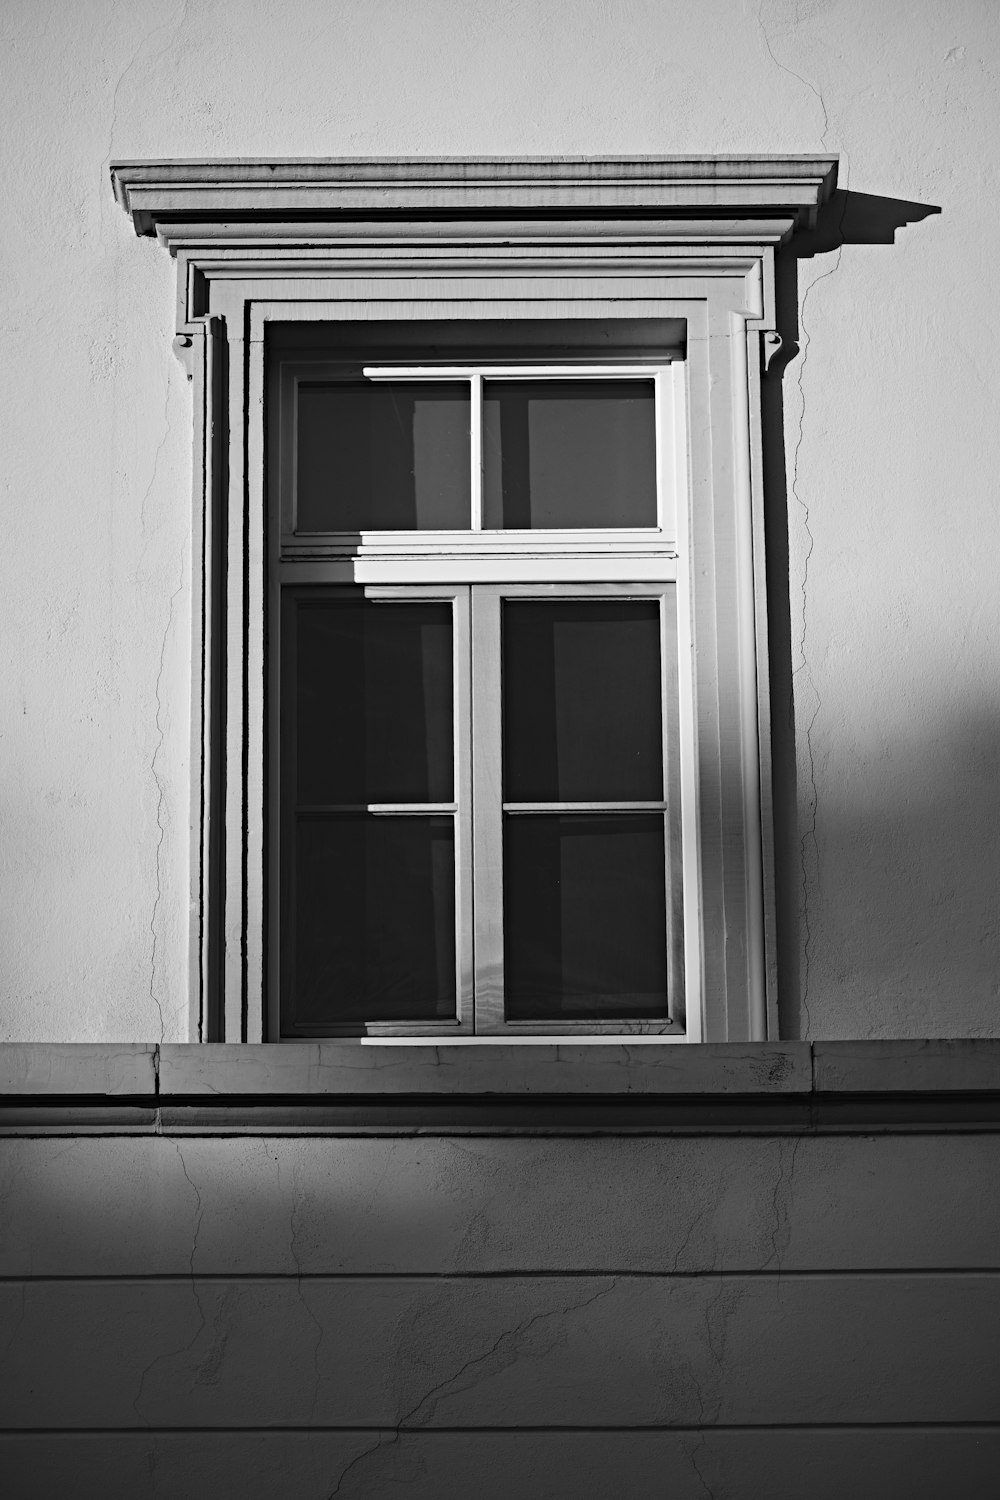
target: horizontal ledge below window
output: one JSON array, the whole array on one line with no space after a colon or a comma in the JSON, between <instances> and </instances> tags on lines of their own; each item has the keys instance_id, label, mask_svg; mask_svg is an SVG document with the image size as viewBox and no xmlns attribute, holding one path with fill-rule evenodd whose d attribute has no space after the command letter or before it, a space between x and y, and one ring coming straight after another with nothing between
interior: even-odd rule
<instances>
[{"instance_id":1,"label":"horizontal ledge below window","mask_svg":"<svg viewBox=\"0 0 1000 1500\"><path fill-rule=\"evenodd\" d=\"M798 1100L804 1104L833 1095L867 1096L1000 1094L1000 1039L680 1044L633 1037L625 1041L512 1039L357 1040L252 1044L60 1043L8 1043L0 1045L0 1093L9 1100L104 1099L162 1103L169 1099L203 1099L206 1104L274 1098L332 1102L338 1098L386 1103L410 1098L524 1100L668 1099L687 1096Z\"/></svg>"}]
</instances>

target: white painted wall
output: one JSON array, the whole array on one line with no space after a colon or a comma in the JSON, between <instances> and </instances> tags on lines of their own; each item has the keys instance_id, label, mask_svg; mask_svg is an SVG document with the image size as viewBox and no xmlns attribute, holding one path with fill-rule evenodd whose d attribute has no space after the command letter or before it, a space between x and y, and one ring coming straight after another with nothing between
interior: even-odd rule
<instances>
[{"instance_id":1,"label":"white painted wall","mask_svg":"<svg viewBox=\"0 0 1000 1500\"><path fill-rule=\"evenodd\" d=\"M799 263L806 354L784 374L800 839L792 844L802 913L804 999L811 1036L980 1035L998 1031L998 598L1000 436L994 374L1000 319L994 264L1000 10L993 0L698 0L183 0L7 0L0 16L0 144L4 201L0 387L3 493L0 1039L185 1038L190 476L190 390L170 351L174 265L152 241L138 241L111 196L106 164L114 157L439 153L840 152L842 188L940 206L942 212L898 232L895 245L855 245Z\"/></svg>"}]
</instances>

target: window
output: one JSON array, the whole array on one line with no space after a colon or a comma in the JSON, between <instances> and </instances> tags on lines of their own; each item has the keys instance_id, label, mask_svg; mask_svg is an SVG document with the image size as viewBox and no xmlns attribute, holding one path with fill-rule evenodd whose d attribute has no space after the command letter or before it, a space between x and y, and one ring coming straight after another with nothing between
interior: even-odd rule
<instances>
[{"instance_id":1,"label":"window","mask_svg":"<svg viewBox=\"0 0 1000 1500\"><path fill-rule=\"evenodd\" d=\"M584 1034L651 1045L773 1036L776 1013L767 612L760 409L762 375L776 350L774 252L834 190L835 158L833 157L130 162L111 167L116 194L139 234L156 234L178 262L176 345L192 379L194 443L190 994L192 1038L235 1041L342 1035L347 1048L391 1035L472 1043Z\"/></svg>"},{"instance_id":2,"label":"window","mask_svg":"<svg viewBox=\"0 0 1000 1500\"><path fill-rule=\"evenodd\" d=\"M651 345L643 362L594 360L578 344L605 347L613 327L577 325L577 349L544 352L537 331L514 323L493 358L447 362L444 345L464 349L483 332L465 324L430 330L423 363L367 362L360 329L328 327L328 351L294 349L295 325L271 331L273 467L279 493L272 543L270 888L272 979L281 1034L685 1035L683 798L682 742L689 743L678 680L678 499L686 495L682 351ZM361 587L354 579L360 556L382 581Z\"/></svg>"}]
</instances>

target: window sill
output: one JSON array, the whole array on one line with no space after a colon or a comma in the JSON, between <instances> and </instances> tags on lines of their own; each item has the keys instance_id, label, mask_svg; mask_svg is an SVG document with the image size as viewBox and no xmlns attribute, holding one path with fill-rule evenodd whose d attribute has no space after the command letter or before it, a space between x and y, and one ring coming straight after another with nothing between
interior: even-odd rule
<instances>
[{"instance_id":1,"label":"window sill","mask_svg":"<svg viewBox=\"0 0 1000 1500\"><path fill-rule=\"evenodd\" d=\"M280 1100L304 1106L350 1104L360 1108L419 1102L491 1101L512 1105L546 1101L558 1109L570 1103L705 1101L783 1101L812 1107L832 1098L974 1095L1000 1094L1000 1039L732 1043L683 1046L645 1039L473 1044L325 1041L260 1044L114 1044L0 1043L0 1093L6 1105L62 1103L71 1108L89 1101L149 1108L176 1102L246 1109Z\"/></svg>"}]
</instances>

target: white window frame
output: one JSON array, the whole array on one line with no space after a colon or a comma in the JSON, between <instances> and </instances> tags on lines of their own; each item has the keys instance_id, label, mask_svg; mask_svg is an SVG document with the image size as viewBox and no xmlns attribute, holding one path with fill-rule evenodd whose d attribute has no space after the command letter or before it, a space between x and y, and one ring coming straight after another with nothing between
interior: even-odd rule
<instances>
[{"instance_id":1,"label":"white window frame","mask_svg":"<svg viewBox=\"0 0 1000 1500\"><path fill-rule=\"evenodd\" d=\"M466 531L372 531L360 533L298 532L294 510L296 489L294 420L297 386L302 382L331 382L354 377L335 359L281 358L270 394L281 410L280 455L276 480L280 495L280 534L275 540L283 559L347 559L341 578L354 581L360 564L371 562L395 582L420 581L432 559L435 576L484 581L577 578L588 557L592 560L589 576L630 578L638 567L642 576L659 577L664 566L675 570L680 529L686 523L686 410L682 360L663 358L643 364L480 364L364 365L359 373L372 381L469 381L472 392L471 527ZM655 527L488 531L483 525L482 393L484 381L568 379L588 380L641 379L653 382L654 398L658 513ZM554 572L545 573L536 563L543 559Z\"/></svg>"},{"instance_id":2,"label":"white window frame","mask_svg":"<svg viewBox=\"0 0 1000 1500\"><path fill-rule=\"evenodd\" d=\"M281 974L282 870L284 788L277 747L282 743L281 592L356 583L363 565L366 597L385 600L439 599L454 606L456 803L438 810L456 818L456 1016L454 1022L371 1022L361 1029L366 1036L656 1036L669 1041L701 1039L701 1007L686 1016L685 996L701 990L697 903L682 903L684 883L694 889L697 872L697 780L693 761L692 682L679 689L679 661L692 662L688 601L686 403L683 360L662 357L642 363L385 363L357 366L328 358L276 353L269 368L272 504L270 547L269 712L268 1035L282 1036ZM665 813L669 1020L514 1022L504 1019L502 980L504 958L501 814L509 807L489 793L500 788L500 727L499 600L520 597L600 598L609 596L655 599L660 603L664 795L656 808ZM303 532L296 525L297 394L300 383L354 382L358 374L372 382L468 382L470 389L470 527L466 530ZM645 381L653 386L657 514L648 528L483 529L484 463L482 407L484 384L526 380ZM357 1034L359 1026L330 1026L314 1034ZM401 810L371 805L368 812L386 816ZM487 609L497 616L490 630L484 627Z\"/></svg>"},{"instance_id":3,"label":"white window frame","mask_svg":"<svg viewBox=\"0 0 1000 1500\"><path fill-rule=\"evenodd\" d=\"M776 1035L768 661L761 466L760 379L781 342L775 328L773 260L776 247L811 217L836 185L835 157L582 159L118 163L111 168L116 193L140 234L156 233L178 261L177 347L193 378L195 422L194 697L192 708L190 1006L192 1039L268 1040L266 910L267 871L266 672L265 337L270 322L611 319L634 328L650 320L678 320L686 330L683 378L686 398L687 480L674 543L687 639L680 645L680 692L688 681L690 733L684 736L697 805L690 870L685 847L685 931L694 910L697 990L688 989L685 1039L748 1041ZM420 583L419 544L394 557L368 539L350 562L356 583ZM663 559L639 538L623 583L663 578ZM478 583L503 582L489 572L506 562L479 533Z\"/></svg>"}]
</instances>

